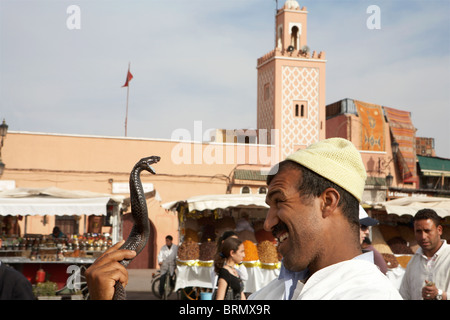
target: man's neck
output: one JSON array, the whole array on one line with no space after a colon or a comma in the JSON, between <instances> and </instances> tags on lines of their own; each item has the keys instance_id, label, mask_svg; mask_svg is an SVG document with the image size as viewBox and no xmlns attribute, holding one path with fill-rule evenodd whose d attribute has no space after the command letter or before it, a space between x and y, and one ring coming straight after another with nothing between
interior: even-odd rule
<instances>
[{"instance_id":1,"label":"man's neck","mask_svg":"<svg viewBox=\"0 0 450 320\"><path fill-rule=\"evenodd\" d=\"M340 250L334 246L330 246L327 253L322 255L321 257L326 257L325 259L319 258L321 259L316 260L313 264L309 266L310 272L312 274L321 269L340 262L351 260L357 256L361 255L363 253L361 247L358 245L350 246L352 245L343 246L341 241Z\"/></svg>"}]
</instances>

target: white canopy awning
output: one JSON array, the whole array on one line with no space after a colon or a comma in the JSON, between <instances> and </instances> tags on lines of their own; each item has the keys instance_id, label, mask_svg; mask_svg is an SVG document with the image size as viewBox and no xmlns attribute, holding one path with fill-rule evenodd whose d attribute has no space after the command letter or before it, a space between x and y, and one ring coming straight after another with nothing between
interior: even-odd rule
<instances>
[{"instance_id":1,"label":"white canopy awning","mask_svg":"<svg viewBox=\"0 0 450 320\"><path fill-rule=\"evenodd\" d=\"M382 203L382 205L388 213L400 215L408 214L413 216L420 210L426 208L432 209L442 218L450 215L450 198L428 197L405 197L397 199L388 201Z\"/></svg>"},{"instance_id":2,"label":"white canopy awning","mask_svg":"<svg viewBox=\"0 0 450 320\"><path fill-rule=\"evenodd\" d=\"M163 204L162 207L168 210L174 210L178 203L187 203L189 211L197 210L198 211L202 211L207 209L212 210L220 208L224 209L229 207L252 206L262 208L266 208L270 207L265 203L265 195L263 194L251 195L253 194L220 194L216 195L206 195L196 196L180 201L174 201L167 203Z\"/></svg>"},{"instance_id":3,"label":"white canopy awning","mask_svg":"<svg viewBox=\"0 0 450 320\"><path fill-rule=\"evenodd\" d=\"M106 205L111 200L117 203L122 203L124 197L86 191L71 191L53 187L49 188L18 188L11 190L0 192L0 215L94 215L106 215Z\"/></svg>"}]
</instances>

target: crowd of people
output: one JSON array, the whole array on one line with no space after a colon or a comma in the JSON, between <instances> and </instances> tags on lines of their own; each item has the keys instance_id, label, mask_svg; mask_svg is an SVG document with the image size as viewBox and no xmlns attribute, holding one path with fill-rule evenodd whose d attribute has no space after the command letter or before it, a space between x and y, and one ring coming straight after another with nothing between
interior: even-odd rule
<instances>
[{"instance_id":1,"label":"crowd of people","mask_svg":"<svg viewBox=\"0 0 450 320\"><path fill-rule=\"evenodd\" d=\"M261 300L344 299L351 300L364 299L399 300L404 299L447 300L450 283L450 246L442 238L441 218L432 209L423 209L415 214L413 220L415 237L420 247L409 262L399 290L393 284L386 276L387 267L380 254L366 241L369 228L378 222L370 218L360 205L366 178L366 171L359 152L350 141L339 138L331 138L316 143L294 153L272 168L267 179L268 190L266 200L269 208L263 227L271 232L278 241L278 249L283 257L279 276L261 289L251 294L248 299ZM243 291L246 272L238 267L244 257L244 247L241 241L231 234L224 235L218 242L218 248L214 263L213 281L216 285L214 299L242 300L246 298ZM114 282L119 281L126 284L128 280L127 271L118 261L135 257L135 252L128 250L118 250L121 242L109 249L87 270L86 275L91 299L112 299L114 292ZM175 266L174 252L177 248L168 237L158 258L165 273L171 272ZM164 263L170 258L171 263Z\"/></svg>"}]
</instances>

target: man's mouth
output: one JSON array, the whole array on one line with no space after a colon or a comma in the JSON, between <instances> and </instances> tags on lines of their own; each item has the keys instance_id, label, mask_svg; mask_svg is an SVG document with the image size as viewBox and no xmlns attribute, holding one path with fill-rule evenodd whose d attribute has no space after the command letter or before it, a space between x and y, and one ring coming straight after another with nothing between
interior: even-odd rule
<instances>
[{"instance_id":1,"label":"man's mouth","mask_svg":"<svg viewBox=\"0 0 450 320\"><path fill-rule=\"evenodd\" d=\"M279 244L283 243L287 238L288 240L289 234L288 229L286 225L282 222L280 222L272 228L272 233L275 238L277 238Z\"/></svg>"},{"instance_id":2,"label":"man's mouth","mask_svg":"<svg viewBox=\"0 0 450 320\"><path fill-rule=\"evenodd\" d=\"M289 234L288 233L284 233L282 234L277 237L278 241L280 244L284 242L289 236Z\"/></svg>"}]
</instances>

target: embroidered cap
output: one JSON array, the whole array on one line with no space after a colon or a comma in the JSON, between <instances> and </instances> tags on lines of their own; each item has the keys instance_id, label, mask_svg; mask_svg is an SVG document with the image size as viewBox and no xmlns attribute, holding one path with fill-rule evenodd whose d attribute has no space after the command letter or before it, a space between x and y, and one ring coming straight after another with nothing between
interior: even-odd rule
<instances>
[{"instance_id":1,"label":"embroidered cap","mask_svg":"<svg viewBox=\"0 0 450 320\"><path fill-rule=\"evenodd\" d=\"M342 138L329 138L313 144L304 149L299 150L286 158L286 160L290 160L296 162L338 185L353 195L360 203L361 201L367 174L359 152L351 142Z\"/></svg>"}]
</instances>

